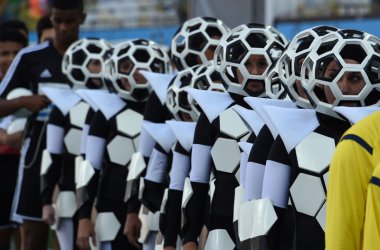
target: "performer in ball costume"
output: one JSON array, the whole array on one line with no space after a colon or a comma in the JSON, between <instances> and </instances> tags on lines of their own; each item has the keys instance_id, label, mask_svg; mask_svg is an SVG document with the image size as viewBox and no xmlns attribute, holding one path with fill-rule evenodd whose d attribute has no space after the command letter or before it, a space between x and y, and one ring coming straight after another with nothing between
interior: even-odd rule
<instances>
[{"instance_id":1,"label":"performer in ball costume","mask_svg":"<svg viewBox=\"0 0 380 250\"><path fill-rule=\"evenodd\" d=\"M262 219L262 223L255 221L261 230L254 238L256 249L324 249L325 206L328 169L335 147L341 136L351 124L333 111L333 107L338 105L355 106L362 106L377 105L379 100L379 93L372 85L375 75L367 66L376 63L376 59L371 58L372 53L376 53L370 45L374 37L359 31L349 30L341 30L324 35L312 49L305 59L301 69L302 85L314 110L300 109L286 109L266 106L265 110L279 134L273 144L266 162L262 190L262 199L255 201L255 206L265 208L252 216ZM284 221L293 221L295 226L293 238L288 238L283 241L278 240L289 229ZM363 48L369 49L368 55ZM291 212L285 212L291 208ZM367 88L368 91L361 91Z\"/></svg>"},{"instance_id":2,"label":"performer in ball costume","mask_svg":"<svg viewBox=\"0 0 380 250\"><path fill-rule=\"evenodd\" d=\"M89 198L81 207L87 214L81 214L81 220L90 218L90 204L95 199L92 195L96 194L97 221L95 226L97 235L97 243L103 249L112 249L139 248L136 242L130 242L123 234L123 227L127 216L137 218L140 205L137 199L131 198L124 200L128 170L132 155L137 150L140 131L146 101L150 93L150 84L138 71L144 70L162 73L167 73L169 69L169 58L154 42L142 39L135 39L120 44L115 47L108 63L110 79L119 97L111 94L96 94L93 99L99 107L99 111L93 117L87 138L85 160L82 165L92 173L83 186L82 192L86 192Z\"/></svg>"},{"instance_id":3,"label":"performer in ball costume","mask_svg":"<svg viewBox=\"0 0 380 250\"><path fill-rule=\"evenodd\" d=\"M237 174L240 157L240 150L237 143L242 140L246 140L253 132L234 109L248 108L247 104L243 101L243 97L248 95L259 96L265 96L264 78L268 72L271 65L279 58L287 43L283 35L270 26L255 24L239 25L230 32L228 37L222 40L216 51L215 57L217 69L222 75L228 93L221 93L217 95L219 100L216 105L209 105L216 102L211 100L209 96L216 96L213 91L204 96L207 102L191 93L204 112L197 122L192 149L190 178L191 186L185 184L185 189L191 187L190 196L183 196L185 211L185 224L183 228L183 241L185 249L195 249L200 231L205 222L204 218L208 218L207 226L209 231L206 247L226 249L235 247L235 238L232 223L233 211L234 189L238 185ZM207 217L207 192L209 187L210 175L212 169L215 179L215 190L211 196L210 213ZM217 242L216 238L224 240ZM210 108L217 108L210 112Z\"/></svg>"}]
</instances>

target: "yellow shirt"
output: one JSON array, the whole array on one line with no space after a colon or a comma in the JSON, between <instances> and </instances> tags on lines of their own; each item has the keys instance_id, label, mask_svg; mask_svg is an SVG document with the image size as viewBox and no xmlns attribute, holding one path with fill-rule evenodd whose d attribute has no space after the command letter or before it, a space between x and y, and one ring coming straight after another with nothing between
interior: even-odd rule
<instances>
[{"instance_id":1,"label":"yellow shirt","mask_svg":"<svg viewBox=\"0 0 380 250\"><path fill-rule=\"evenodd\" d=\"M380 248L380 164L378 164L371 178L370 183L368 187L367 196L366 208L364 228L363 245L363 250L371 250Z\"/></svg>"},{"instance_id":2,"label":"yellow shirt","mask_svg":"<svg viewBox=\"0 0 380 250\"><path fill-rule=\"evenodd\" d=\"M360 121L348 130L343 136L335 151L330 167L328 181L326 227L326 250L357 250L362 249L363 243L364 224L367 195L367 191L369 183L375 168L380 162L380 111L378 111Z\"/></svg>"}]
</instances>

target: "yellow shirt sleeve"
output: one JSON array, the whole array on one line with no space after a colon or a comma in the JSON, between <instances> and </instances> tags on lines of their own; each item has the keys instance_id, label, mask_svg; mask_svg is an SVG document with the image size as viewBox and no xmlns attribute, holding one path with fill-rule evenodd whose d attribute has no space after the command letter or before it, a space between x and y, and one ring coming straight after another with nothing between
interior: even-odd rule
<instances>
[{"instance_id":1,"label":"yellow shirt sleeve","mask_svg":"<svg viewBox=\"0 0 380 250\"><path fill-rule=\"evenodd\" d=\"M364 226L363 245L363 250L379 249L380 243L380 163L376 168L369 184L368 188L366 209Z\"/></svg>"},{"instance_id":2,"label":"yellow shirt sleeve","mask_svg":"<svg viewBox=\"0 0 380 250\"><path fill-rule=\"evenodd\" d=\"M336 250L361 249L366 197L367 188L368 184L368 180L372 173L372 169L368 174L369 168L365 167L371 164L368 151L360 145L357 141L348 139L349 140L342 140L338 145L334 154L330 167L328 181L326 223L326 250Z\"/></svg>"}]
</instances>

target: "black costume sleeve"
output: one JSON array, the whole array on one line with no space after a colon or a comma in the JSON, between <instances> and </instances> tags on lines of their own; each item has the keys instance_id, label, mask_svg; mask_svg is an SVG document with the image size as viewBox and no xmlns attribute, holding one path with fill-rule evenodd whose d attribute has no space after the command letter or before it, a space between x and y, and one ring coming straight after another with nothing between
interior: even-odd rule
<instances>
[{"instance_id":1,"label":"black costume sleeve","mask_svg":"<svg viewBox=\"0 0 380 250\"><path fill-rule=\"evenodd\" d=\"M91 213L92 207L97 194L98 185L100 176L100 169L94 168L95 173L87 184L87 185L77 190L78 200L81 200L79 207L79 219L84 218L91 218ZM91 124L90 122L89 136L93 136L105 139L109 130L109 125L108 127L107 120L101 112L96 112L92 119ZM87 142L86 149L86 159L91 150L92 146L93 147L97 145L89 145Z\"/></svg>"},{"instance_id":2,"label":"black costume sleeve","mask_svg":"<svg viewBox=\"0 0 380 250\"><path fill-rule=\"evenodd\" d=\"M210 152L203 152L208 157L205 163L203 158L196 155L195 146L200 145L201 150L203 149L210 151L213 143L213 137L214 133L211 125L206 115L202 113L197 122L195 130L191 160L191 170L190 179L193 193L185 209L185 224L182 229L183 243L192 242L196 242L200 234L202 228L206 221L206 214L208 213L209 201L208 194L209 184L209 180L202 180L202 182L196 177L194 175L199 172L203 172L203 174L209 177L211 170L211 157Z\"/></svg>"},{"instance_id":3,"label":"black costume sleeve","mask_svg":"<svg viewBox=\"0 0 380 250\"><path fill-rule=\"evenodd\" d=\"M168 183L162 182L157 182L149 180L145 178L144 179L144 188L142 196L141 203L146 207L152 212L154 213L160 210L162 200L165 189L167 185L166 184ZM162 165L165 164L165 166L159 166L167 169L168 160L166 163L158 162L151 162L155 160L156 159L151 157L149 162L148 167L152 164L158 164ZM167 156L168 158L168 153L158 144L156 144L154 149Z\"/></svg>"},{"instance_id":4,"label":"black costume sleeve","mask_svg":"<svg viewBox=\"0 0 380 250\"><path fill-rule=\"evenodd\" d=\"M41 191L42 201L43 205L52 204L52 198L55 186L57 185L61 174L61 169L63 166L63 153L55 153L49 152L52 161L50 166L46 174L41 176ZM48 124L60 127L64 130L64 121L65 119L63 115L56 106L52 111L50 115ZM57 139L57 143L63 143L63 138L53 138L57 135L47 133L47 137L54 137L49 140Z\"/></svg>"},{"instance_id":5,"label":"black costume sleeve","mask_svg":"<svg viewBox=\"0 0 380 250\"><path fill-rule=\"evenodd\" d=\"M182 202L183 190L177 190L169 188L168 193L167 201L164 213L160 215L160 230L164 235L164 247L176 247L177 239L180 233L181 225L181 206ZM176 177L172 176L174 168L179 168L184 171L188 169L182 167L176 164L176 159L177 153L188 158L188 161L190 161L190 153L183 148L180 143L176 143L175 150L174 150L172 166L171 180ZM183 176L188 176L188 173L185 175Z\"/></svg>"}]
</instances>

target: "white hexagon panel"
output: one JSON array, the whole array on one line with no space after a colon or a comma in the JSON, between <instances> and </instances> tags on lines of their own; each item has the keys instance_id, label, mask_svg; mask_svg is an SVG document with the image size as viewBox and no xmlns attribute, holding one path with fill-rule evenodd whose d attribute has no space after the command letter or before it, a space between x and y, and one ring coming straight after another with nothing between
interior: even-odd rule
<instances>
[{"instance_id":1,"label":"white hexagon panel","mask_svg":"<svg viewBox=\"0 0 380 250\"><path fill-rule=\"evenodd\" d=\"M229 108L221 113L220 116L220 131L229 136L235 139L237 139L249 133L249 130L244 122L238 114L231 108Z\"/></svg>"},{"instance_id":2,"label":"white hexagon panel","mask_svg":"<svg viewBox=\"0 0 380 250\"><path fill-rule=\"evenodd\" d=\"M97 216L95 226L95 230L97 234L97 238L98 242L107 241L112 241L116 236L121 226L120 222L117 219L113 212L102 212L97 214Z\"/></svg>"},{"instance_id":3,"label":"white hexagon panel","mask_svg":"<svg viewBox=\"0 0 380 250\"><path fill-rule=\"evenodd\" d=\"M316 217L317 220L319 224L323 230L324 231L325 231L326 219L326 201L318 213Z\"/></svg>"},{"instance_id":4,"label":"white hexagon panel","mask_svg":"<svg viewBox=\"0 0 380 250\"><path fill-rule=\"evenodd\" d=\"M328 180L328 173L330 172L326 172L323 176L323 179L327 190Z\"/></svg>"},{"instance_id":5,"label":"white hexagon panel","mask_svg":"<svg viewBox=\"0 0 380 250\"><path fill-rule=\"evenodd\" d=\"M311 171L316 173L320 173L328 167L331 161L333 154L335 150L335 142L332 138L313 132L307 136L301 143L297 145L295 149L299 166L300 168Z\"/></svg>"},{"instance_id":6,"label":"white hexagon panel","mask_svg":"<svg viewBox=\"0 0 380 250\"><path fill-rule=\"evenodd\" d=\"M290 189L290 193L293 199L295 207L296 207L297 211L305 214L311 216L315 216L318 211L324 203L326 198L325 194L320 178L313 176L301 173L297 177Z\"/></svg>"},{"instance_id":7,"label":"white hexagon panel","mask_svg":"<svg viewBox=\"0 0 380 250\"><path fill-rule=\"evenodd\" d=\"M116 135L113 139L107 146L108 153L110 157L111 162L121 165L126 165L131 159L132 155L135 151L133 143L134 142L130 139L122 136Z\"/></svg>"},{"instance_id":8,"label":"white hexagon panel","mask_svg":"<svg viewBox=\"0 0 380 250\"><path fill-rule=\"evenodd\" d=\"M217 229L209 232L205 247L205 250L213 250L217 249L228 250L233 250L235 247L235 245L231 238L225 229Z\"/></svg>"},{"instance_id":9,"label":"white hexagon panel","mask_svg":"<svg viewBox=\"0 0 380 250\"><path fill-rule=\"evenodd\" d=\"M83 124L84 125L87 113L90 107L87 103L83 102L80 102L72 108L69 113L71 124L72 124L78 127L83 128Z\"/></svg>"},{"instance_id":10,"label":"white hexagon panel","mask_svg":"<svg viewBox=\"0 0 380 250\"><path fill-rule=\"evenodd\" d=\"M77 129L75 128L71 128L64 138L64 142L67 150L70 154L78 155L80 154L80 150L82 134L82 130Z\"/></svg>"},{"instance_id":11,"label":"white hexagon panel","mask_svg":"<svg viewBox=\"0 0 380 250\"><path fill-rule=\"evenodd\" d=\"M233 173L239 165L241 152L237 142L236 140L223 138L218 138L211 150L211 155L214 163L217 170L229 173Z\"/></svg>"},{"instance_id":12,"label":"white hexagon panel","mask_svg":"<svg viewBox=\"0 0 380 250\"><path fill-rule=\"evenodd\" d=\"M116 119L118 130L123 133L131 137L135 137L136 136L140 133L143 119L142 115L130 109L128 109L117 115Z\"/></svg>"},{"instance_id":13,"label":"white hexagon panel","mask_svg":"<svg viewBox=\"0 0 380 250\"><path fill-rule=\"evenodd\" d=\"M46 174L52 163L51 155L50 154L47 149L44 149L42 154L42 158L41 165L40 174L41 176Z\"/></svg>"},{"instance_id":14,"label":"white hexagon panel","mask_svg":"<svg viewBox=\"0 0 380 250\"><path fill-rule=\"evenodd\" d=\"M138 136L137 137L133 139L133 142L136 150L136 152L139 146L140 140L140 135Z\"/></svg>"}]
</instances>

